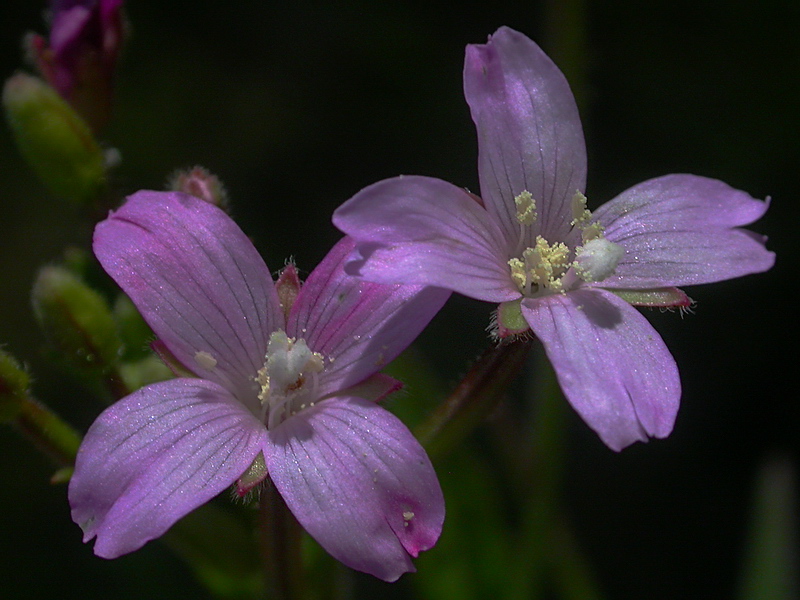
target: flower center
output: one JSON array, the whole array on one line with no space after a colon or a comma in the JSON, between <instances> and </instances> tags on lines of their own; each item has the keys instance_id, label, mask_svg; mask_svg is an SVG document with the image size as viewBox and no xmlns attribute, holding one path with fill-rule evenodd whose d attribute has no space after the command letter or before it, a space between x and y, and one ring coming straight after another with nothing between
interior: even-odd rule
<instances>
[{"instance_id":1,"label":"flower center","mask_svg":"<svg viewBox=\"0 0 800 600\"><path fill-rule=\"evenodd\" d=\"M278 330L271 334L263 367L258 370L255 380L261 387L258 395L262 408L262 418L270 429L300 411L314 404L317 398L317 384L318 374L324 369L324 359L322 355L311 351L303 339L289 338L284 331Z\"/></svg>"},{"instance_id":2,"label":"flower center","mask_svg":"<svg viewBox=\"0 0 800 600\"><path fill-rule=\"evenodd\" d=\"M511 278L520 291L527 297L535 297L555 293L563 293L584 283L593 283L601 281L613 274L625 251L622 247L605 239L602 225L592 221L592 214L587 208L585 196L578 191L572 198L572 225L581 231L582 245L571 248L564 242L551 242L537 234L533 247L522 248L526 232L537 220L536 203L530 192L525 190L515 197L516 217L520 225L519 255L508 261Z\"/></svg>"}]
</instances>

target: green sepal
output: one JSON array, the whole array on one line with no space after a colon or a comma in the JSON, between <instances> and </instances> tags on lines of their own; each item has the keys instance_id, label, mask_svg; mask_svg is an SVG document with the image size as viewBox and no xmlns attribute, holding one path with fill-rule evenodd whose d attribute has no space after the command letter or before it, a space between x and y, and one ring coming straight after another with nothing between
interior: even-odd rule
<instances>
[{"instance_id":1,"label":"green sepal","mask_svg":"<svg viewBox=\"0 0 800 600\"><path fill-rule=\"evenodd\" d=\"M521 299L513 301L503 302L498 307L495 318L496 320L496 331L492 332L501 339L522 334L528 331L530 328L521 311Z\"/></svg>"},{"instance_id":2,"label":"green sepal","mask_svg":"<svg viewBox=\"0 0 800 600\"><path fill-rule=\"evenodd\" d=\"M670 308L686 308L691 307L694 302L687 294L678 288L674 287L666 287L664 288L658 288L638 290L630 289L611 289L609 290L627 302L635 306Z\"/></svg>"},{"instance_id":3,"label":"green sepal","mask_svg":"<svg viewBox=\"0 0 800 600\"><path fill-rule=\"evenodd\" d=\"M3 102L7 119L21 153L47 187L55 194L83 206L92 205L106 187L106 169L104 153L94 138L90 129L80 116L48 85L38 78L19 72L7 80L3 92Z\"/></svg>"},{"instance_id":4,"label":"green sepal","mask_svg":"<svg viewBox=\"0 0 800 600\"><path fill-rule=\"evenodd\" d=\"M48 266L41 269L33 287L32 298L34 312L49 341L67 364L82 373L95 377L109 374L109 370L117 364L121 349L121 343L110 308L102 296L65 268L57 266Z\"/></svg>"},{"instance_id":5,"label":"green sepal","mask_svg":"<svg viewBox=\"0 0 800 600\"><path fill-rule=\"evenodd\" d=\"M7 422L13 420L19 413L27 393L30 381L29 375L20 365L12 355L0 349L0 422Z\"/></svg>"}]
</instances>

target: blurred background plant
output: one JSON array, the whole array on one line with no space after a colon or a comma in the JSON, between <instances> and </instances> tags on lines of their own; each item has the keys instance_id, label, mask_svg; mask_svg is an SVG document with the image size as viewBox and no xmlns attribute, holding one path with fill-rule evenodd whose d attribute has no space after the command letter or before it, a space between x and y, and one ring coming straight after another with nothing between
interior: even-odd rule
<instances>
[{"instance_id":1,"label":"blurred background plant","mask_svg":"<svg viewBox=\"0 0 800 600\"><path fill-rule=\"evenodd\" d=\"M771 211L753 228L768 235L779 262L766 274L688 291L698 303L694 315L647 313L676 356L685 393L673 436L613 454L559 399L535 346L526 374L512 385L487 422L457 445L431 448L449 509L440 544L417 560L418 571L391 585L333 566L310 544L312 588L322 597L447 598L792 598L797 594L796 452L800 419L785 345L791 338L798 253L785 230L799 221L795 170L800 154L800 9L792 2L534 2L435 4L419 2L266 3L246 0L233 6L175 0L169 3L129 2L130 42L119 65L113 115L96 142L78 146L82 164L94 165L70 188L46 166L32 170L13 140L15 121L0 130L0 308L0 344L18 361L0 355L0 375L15 385L0 391L0 419L20 419L22 403L39 398L83 432L107 401L165 374L146 352L147 332L125 301L116 299L85 253L94 221L119 198L140 188L163 189L174 170L200 164L225 180L232 214L275 270L291 255L306 275L339 236L330 223L331 211L365 185L403 172L436 176L477 190L475 134L460 87L464 45L483 42L499 25L510 25L539 42L565 72L581 104L590 160L589 199L596 205L648 177L685 171L721 179L758 197L773 196ZM164 539L113 562L95 558L71 521L64 487L50 484L54 464L9 428L0 429L0 574L5 598L202 598L243 596L257 588L246 544L216 557L196 534L199 523L238 535L242 514L225 510L227 498ZM388 406L418 427L487 344L488 305L455 297L392 371L409 384ZM76 356L75 339L43 331L42 292L54 288L83 307L92 306L95 353L79 365L51 358ZM10 78L21 66L20 41L27 30L45 31L40 3L11 0L0 6L1 74ZM37 86L67 133L82 130L57 97ZM119 387L102 387L113 370Z\"/></svg>"}]
</instances>

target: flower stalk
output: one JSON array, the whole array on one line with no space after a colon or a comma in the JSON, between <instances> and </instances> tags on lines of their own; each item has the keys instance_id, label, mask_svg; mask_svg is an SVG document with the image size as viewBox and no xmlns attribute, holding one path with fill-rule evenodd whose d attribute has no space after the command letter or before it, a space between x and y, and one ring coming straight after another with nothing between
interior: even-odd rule
<instances>
[{"instance_id":1,"label":"flower stalk","mask_svg":"<svg viewBox=\"0 0 800 600\"><path fill-rule=\"evenodd\" d=\"M14 426L37 447L51 458L62 470L55 476L59 482L69 475L63 469L71 469L81 440L80 435L69 425L62 420L49 408L31 396L29 390L30 376L12 355L0 349L0 422L6 422Z\"/></svg>"},{"instance_id":2,"label":"flower stalk","mask_svg":"<svg viewBox=\"0 0 800 600\"><path fill-rule=\"evenodd\" d=\"M414 433L427 450L430 456L438 458L445 455L461 442L464 438L494 410L504 391L521 370L533 340L524 338L498 345L493 344L485 351L450 395Z\"/></svg>"},{"instance_id":3,"label":"flower stalk","mask_svg":"<svg viewBox=\"0 0 800 600\"><path fill-rule=\"evenodd\" d=\"M298 600L306 596L305 590L303 560L301 543L302 535L302 528L287 506L283 498L269 478L263 484L259 503L258 520L265 581L265 598L272 600Z\"/></svg>"},{"instance_id":4,"label":"flower stalk","mask_svg":"<svg viewBox=\"0 0 800 600\"><path fill-rule=\"evenodd\" d=\"M76 430L66 423L49 408L31 396L27 396L21 400L18 414L12 422L36 447L51 458L58 466L70 468L74 465L74 460L81 442L81 437ZM64 478L60 475L59 480Z\"/></svg>"}]
</instances>

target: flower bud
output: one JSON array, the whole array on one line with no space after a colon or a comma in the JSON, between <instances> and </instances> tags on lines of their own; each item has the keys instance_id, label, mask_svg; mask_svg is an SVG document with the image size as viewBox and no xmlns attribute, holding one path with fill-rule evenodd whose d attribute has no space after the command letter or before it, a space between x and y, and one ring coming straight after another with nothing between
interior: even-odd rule
<instances>
[{"instance_id":1,"label":"flower bud","mask_svg":"<svg viewBox=\"0 0 800 600\"><path fill-rule=\"evenodd\" d=\"M169 182L168 190L184 192L224 209L228 208L228 198L226 189L220 179L203 167L197 166L188 170L180 170L174 173Z\"/></svg>"},{"instance_id":2,"label":"flower bud","mask_svg":"<svg viewBox=\"0 0 800 600\"><path fill-rule=\"evenodd\" d=\"M280 304L286 319L288 319L292 307L300 292L301 284L295 265L289 262L281 272L275 284Z\"/></svg>"},{"instance_id":3,"label":"flower bud","mask_svg":"<svg viewBox=\"0 0 800 600\"><path fill-rule=\"evenodd\" d=\"M20 411L23 401L26 396L29 384L29 375L10 354L0 349L0 422L6 422L15 418Z\"/></svg>"},{"instance_id":4,"label":"flower bud","mask_svg":"<svg viewBox=\"0 0 800 600\"><path fill-rule=\"evenodd\" d=\"M38 78L19 72L7 80L3 92L3 102L7 118L21 153L45 184L57 195L82 205L88 204L96 199L105 186L106 180L104 154L86 124L67 103L62 100L55 91Z\"/></svg>"},{"instance_id":5,"label":"flower bud","mask_svg":"<svg viewBox=\"0 0 800 600\"><path fill-rule=\"evenodd\" d=\"M50 342L69 365L84 374L100 375L117 362L121 347L116 325L108 305L102 297L65 268L49 265L41 270L33 287L32 300L35 315Z\"/></svg>"},{"instance_id":6,"label":"flower bud","mask_svg":"<svg viewBox=\"0 0 800 600\"><path fill-rule=\"evenodd\" d=\"M122 12L123 0L51 0L50 13L51 31L48 39L35 34L29 34L25 40L26 49L44 78L87 122L95 131L99 131L110 118L114 76L118 59L125 37L125 23Z\"/></svg>"}]
</instances>

